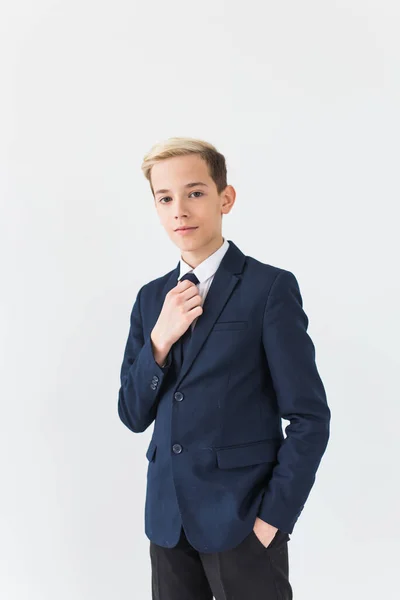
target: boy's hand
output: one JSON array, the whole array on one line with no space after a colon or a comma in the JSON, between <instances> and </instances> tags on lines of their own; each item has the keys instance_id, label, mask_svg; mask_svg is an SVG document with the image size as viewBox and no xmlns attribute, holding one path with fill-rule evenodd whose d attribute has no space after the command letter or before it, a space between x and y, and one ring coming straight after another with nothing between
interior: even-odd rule
<instances>
[{"instance_id":1,"label":"boy's hand","mask_svg":"<svg viewBox=\"0 0 400 600\"><path fill-rule=\"evenodd\" d=\"M254 533L265 547L268 547L274 538L278 528L267 523L258 517L257 516L253 529Z\"/></svg>"},{"instance_id":2,"label":"boy's hand","mask_svg":"<svg viewBox=\"0 0 400 600\"><path fill-rule=\"evenodd\" d=\"M152 340L156 347L168 352L171 347L185 332L194 320L202 314L203 310L201 306L202 299L198 291L196 284L187 279L180 282L166 294L161 312L155 325L151 333Z\"/></svg>"}]
</instances>

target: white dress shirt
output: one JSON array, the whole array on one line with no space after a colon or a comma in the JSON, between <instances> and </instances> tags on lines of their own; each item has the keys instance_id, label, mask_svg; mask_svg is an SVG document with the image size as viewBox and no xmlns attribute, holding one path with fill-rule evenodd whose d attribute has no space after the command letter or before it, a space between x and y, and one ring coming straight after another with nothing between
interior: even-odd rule
<instances>
[{"instance_id":1,"label":"white dress shirt","mask_svg":"<svg viewBox=\"0 0 400 600\"><path fill-rule=\"evenodd\" d=\"M202 299L201 306L203 306L205 298L213 280L215 273L217 270L224 255L229 248L229 242L223 237L223 243L216 251L209 256L196 267L194 269L184 261L182 256L180 260L180 272L178 278L178 280L185 274L189 272L193 272L199 280L199 284L196 284L200 295ZM192 331L194 327L198 318L198 317L194 319L191 325ZM162 369L168 362L168 357L162 366Z\"/></svg>"},{"instance_id":2,"label":"white dress shirt","mask_svg":"<svg viewBox=\"0 0 400 600\"><path fill-rule=\"evenodd\" d=\"M193 272L199 280L197 287L202 298L201 306L203 306L205 298L212 283L213 279L222 259L229 247L229 242L223 238L223 244L212 254L199 264L196 268L192 269L181 257L180 262L180 272L178 278L178 280L184 275L189 272ZM198 317L191 323L192 331L198 318Z\"/></svg>"}]
</instances>

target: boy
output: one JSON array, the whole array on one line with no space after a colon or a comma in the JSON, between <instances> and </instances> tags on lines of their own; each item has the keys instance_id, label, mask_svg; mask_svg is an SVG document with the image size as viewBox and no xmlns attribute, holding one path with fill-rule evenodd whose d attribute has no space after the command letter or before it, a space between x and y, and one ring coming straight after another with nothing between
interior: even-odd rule
<instances>
[{"instance_id":1,"label":"boy","mask_svg":"<svg viewBox=\"0 0 400 600\"><path fill-rule=\"evenodd\" d=\"M173 270L141 287L131 312L130 327L121 370L118 410L122 422L135 433L143 432L154 422L153 434L146 454L148 465L144 530L150 541L153 600L261 600L287 600L293 598L288 570L288 541L312 487L329 438L330 414L323 385L316 366L314 345L307 333L308 319L304 311L298 283L293 273L246 256L233 242L222 237L222 217L232 209L237 193L227 182L225 158L212 144L191 138L173 138L155 145L145 157L141 168L149 182L157 214L170 239L180 249L180 261ZM290 421L283 437L281 417Z\"/></svg>"}]
</instances>

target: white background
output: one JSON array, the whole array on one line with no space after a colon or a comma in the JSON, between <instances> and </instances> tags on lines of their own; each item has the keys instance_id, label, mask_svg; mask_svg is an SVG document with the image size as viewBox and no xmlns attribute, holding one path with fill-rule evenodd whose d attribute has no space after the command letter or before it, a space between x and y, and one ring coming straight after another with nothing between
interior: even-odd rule
<instances>
[{"instance_id":1,"label":"white background","mask_svg":"<svg viewBox=\"0 0 400 600\"><path fill-rule=\"evenodd\" d=\"M122 600L151 598L149 544L144 532L145 453L152 429L135 436L118 420L117 405L120 369L132 305L140 285L175 268L180 256L159 223L148 184L139 169L144 153L157 141L179 135L208 139L226 156L229 180L238 193L233 211L224 218L223 234L249 256L292 271L298 279L321 374L332 413L331 438L314 487L289 542L291 580L295 600L396 598L400 531L398 483L399 463L399 274L400 4L393 0L202 2L153 2L25 1L8 0L1 3L0 24L1 364L1 419L0 596L6 600Z\"/></svg>"}]
</instances>

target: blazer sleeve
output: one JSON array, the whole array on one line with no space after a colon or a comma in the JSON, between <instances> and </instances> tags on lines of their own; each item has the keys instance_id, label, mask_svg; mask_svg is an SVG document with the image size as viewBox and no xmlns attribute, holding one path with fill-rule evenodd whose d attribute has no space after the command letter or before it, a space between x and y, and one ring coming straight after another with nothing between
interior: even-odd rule
<instances>
[{"instance_id":1,"label":"blazer sleeve","mask_svg":"<svg viewBox=\"0 0 400 600\"><path fill-rule=\"evenodd\" d=\"M118 413L121 420L130 430L136 433L143 432L154 420L156 416L159 393L164 379L171 364L171 352L169 353L164 367L159 366L154 357L150 334L144 337L141 314L141 296L144 285L139 291L132 309L130 319L130 327L123 358L120 374L120 387L118 395Z\"/></svg>"},{"instance_id":2,"label":"blazer sleeve","mask_svg":"<svg viewBox=\"0 0 400 600\"><path fill-rule=\"evenodd\" d=\"M315 363L315 349L312 341L307 332L308 318L303 309L302 299L298 283L291 271L283 270L278 274L271 287L265 307L262 333L265 352L276 396L280 417L291 422L286 428L286 436L278 451L277 460L260 505L258 516L263 520L287 533L291 533L314 483L317 469L328 443L330 426L330 410L328 406L325 391Z\"/></svg>"}]
</instances>

